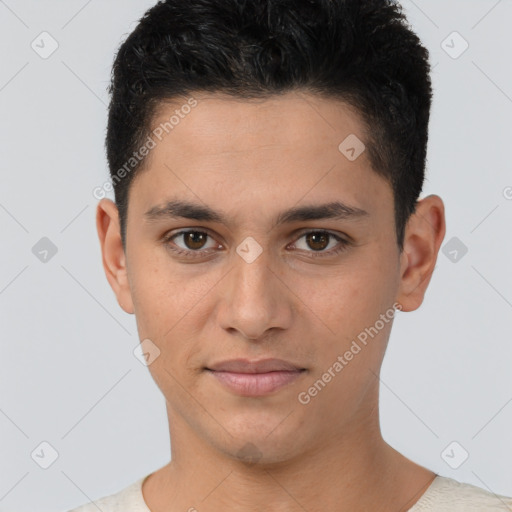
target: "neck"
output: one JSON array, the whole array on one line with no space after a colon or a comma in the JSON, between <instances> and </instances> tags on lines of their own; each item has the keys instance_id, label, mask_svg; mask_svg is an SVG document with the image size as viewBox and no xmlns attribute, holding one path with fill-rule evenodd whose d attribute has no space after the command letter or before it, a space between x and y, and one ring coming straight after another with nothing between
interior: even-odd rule
<instances>
[{"instance_id":1,"label":"neck","mask_svg":"<svg viewBox=\"0 0 512 512\"><path fill-rule=\"evenodd\" d=\"M375 410L363 421L358 418L340 432L334 431L327 433L309 449L284 460L247 463L223 453L192 433L190 426L173 413L170 425L172 453L171 462L144 480L143 496L151 512L169 512L195 509L201 512L235 509L239 512L255 512L261 510L285 512L326 509L331 510L359 510L406 511L419 499L436 475L406 458L387 444L382 438Z\"/></svg>"}]
</instances>

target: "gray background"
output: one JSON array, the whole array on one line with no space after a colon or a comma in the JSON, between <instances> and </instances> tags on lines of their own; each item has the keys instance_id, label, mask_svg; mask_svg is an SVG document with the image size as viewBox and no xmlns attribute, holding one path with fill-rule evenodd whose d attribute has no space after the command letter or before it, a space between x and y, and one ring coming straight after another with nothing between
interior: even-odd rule
<instances>
[{"instance_id":1,"label":"gray background","mask_svg":"<svg viewBox=\"0 0 512 512\"><path fill-rule=\"evenodd\" d=\"M103 146L106 122L107 87L114 52L152 1L139 0L0 1L0 126L1 154L0 221L3 249L0 253L0 310L2 331L0 369L0 511L61 511L116 491L168 462L170 448L164 402L148 371L132 354L138 340L134 318L121 310L104 276L94 221L96 200L91 192L108 178ZM511 36L512 6L510 1L482 0L411 0L402 2L411 23L431 53L435 92L429 145L428 176L423 195L437 193L446 201L447 235L423 306L416 313L398 313L381 376L381 420L384 438L409 458L443 475L512 497L512 256L512 176L510 159L512 98ZM58 459L47 469L42 469L30 455L45 440L58 452ZM45 60L30 45L45 30L58 42L58 49ZM43 263L31 250L42 237L48 237L58 250ZM451 467L461 460L465 449L470 457L456 469ZM457 31L470 47L459 56L464 41L451 32ZM469 250L462 257L461 243Z\"/></svg>"}]
</instances>

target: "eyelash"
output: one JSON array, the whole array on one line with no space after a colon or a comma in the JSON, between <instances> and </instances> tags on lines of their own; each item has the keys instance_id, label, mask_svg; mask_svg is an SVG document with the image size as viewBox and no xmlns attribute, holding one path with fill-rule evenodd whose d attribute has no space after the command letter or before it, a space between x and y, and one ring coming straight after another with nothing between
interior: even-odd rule
<instances>
[{"instance_id":1,"label":"eyelash","mask_svg":"<svg viewBox=\"0 0 512 512\"><path fill-rule=\"evenodd\" d=\"M194 229L195 230L183 230L163 237L162 242L169 250L173 251L176 255L188 258L194 258L204 256L206 251L198 250L197 251L184 249L170 245L173 239L179 236L189 233L197 233L206 235L211 238L213 238L208 232ZM301 233L297 240L309 234L324 234L335 239L339 243L337 247L326 252L306 251L311 254L310 258L318 258L337 255L345 251L350 244L350 242L328 231L320 229L315 230L311 230Z\"/></svg>"}]
</instances>

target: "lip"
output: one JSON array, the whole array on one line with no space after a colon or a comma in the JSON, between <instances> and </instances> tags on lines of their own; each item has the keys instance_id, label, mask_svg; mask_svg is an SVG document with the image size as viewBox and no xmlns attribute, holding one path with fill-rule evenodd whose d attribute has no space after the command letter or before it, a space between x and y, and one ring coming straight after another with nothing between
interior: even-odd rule
<instances>
[{"instance_id":1,"label":"lip","mask_svg":"<svg viewBox=\"0 0 512 512\"><path fill-rule=\"evenodd\" d=\"M216 378L217 381L230 390L235 393L242 396L263 396L275 392L299 378L306 370L298 366L286 361L278 359L268 359L256 361L251 361L243 359L236 359L211 365L205 369Z\"/></svg>"},{"instance_id":2,"label":"lip","mask_svg":"<svg viewBox=\"0 0 512 512\"><path fill-rule=\"evenodd\" d=\"M245 359L236 359L223 361L209 366L206 368L213 371L218 371L249 374L275 372L282 371L291 371L295 372L305 369L282 359L269 358L271 359L265 359L253 361Z\"/></svg>"}]
</instances>

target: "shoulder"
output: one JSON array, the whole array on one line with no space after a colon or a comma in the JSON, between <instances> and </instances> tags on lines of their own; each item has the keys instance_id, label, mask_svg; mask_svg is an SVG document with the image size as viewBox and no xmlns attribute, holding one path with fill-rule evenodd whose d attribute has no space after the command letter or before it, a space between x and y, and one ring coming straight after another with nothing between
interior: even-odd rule
<instances>
[{"instance_id":1,"label":"shoulder","mask_svg":"<svg viewBox=\"0 0 512 512\"><path fill-rule=\"evenodd\" d=\"M103 512L124 512L129 509L132 512L151 512L144 501L142 493L142 484L146 477L144 476L123 489L113 494L101 498L73 509L67 512L98 512L99 509Z\"/></svg>"},{"instance_id":2,"label":"shoulder","mask_svg":"<svg viewBox=\"0 0 512 512\"><path fill-rule=\"evenodd\" d=\"M424 494L420 499L410 510L410 512L432 511L433 512L467 512L476 511L480 512L491 511L508 511L512 510L512 498L494 493L473 485L460 482L448 477L437 476Z\"/></svg>"}]
</instances>

